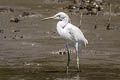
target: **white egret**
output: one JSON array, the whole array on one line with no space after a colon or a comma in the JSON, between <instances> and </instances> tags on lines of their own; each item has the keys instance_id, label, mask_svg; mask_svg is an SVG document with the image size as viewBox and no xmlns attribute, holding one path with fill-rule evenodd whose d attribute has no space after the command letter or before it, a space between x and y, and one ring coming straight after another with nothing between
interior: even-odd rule
<instances>
[{"instance_id":1,"label":"white egret","mask_svg":"<svg viewBox=\"0 0 120 80\"><path fill-rule=\"evenodd\" d=\"M81 52L81 49L78 47L81 47L82 43L85 47L87 43L88 45L88 42L86 38L85 38L83 34L79 28L70 23L70 19L68 15L67 14L63 12L60 12L55 15L51 17L48 17L41 20L55 19L58 19L60 21L57 23L57 27L56 28L59 35L64 39L65 39L66 43L67 55L67 72L68 72L70 60L69 45L69 40L72 40L74 42L75 50L76 50L77 64L78 72L80 69L79 64L80 66L79 61L79 52Z\"/></svg>"}]
</instances>

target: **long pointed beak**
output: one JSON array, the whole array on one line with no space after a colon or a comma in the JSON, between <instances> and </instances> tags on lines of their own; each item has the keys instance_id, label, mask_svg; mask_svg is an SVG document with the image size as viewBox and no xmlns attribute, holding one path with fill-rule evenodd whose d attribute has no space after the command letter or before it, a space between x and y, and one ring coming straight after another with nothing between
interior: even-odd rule
<instances>
[{"instance_id":1,"label":"long pointed beak","mask_svg":"<svg viewBox=\"0 0 120 80\"><path fill-rule=\"evenodd\" d=\"M52 19L56 18L53 16L51 17L43 18L42 21Z\"/></svg>"}]
</instances>

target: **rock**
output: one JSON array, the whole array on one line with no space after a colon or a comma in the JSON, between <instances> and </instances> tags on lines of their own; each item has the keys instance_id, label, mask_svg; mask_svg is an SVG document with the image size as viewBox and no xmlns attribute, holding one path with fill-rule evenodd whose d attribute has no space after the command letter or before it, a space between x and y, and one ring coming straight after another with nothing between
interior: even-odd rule
<instances>
[{"instance_id":1,"label":"rock","mask_svg":"<svg viewBox=\"0 0 120 80\"><path fill-rule=\"evenodd\" d=\"M14 12L14 9L10 8L9 9L10 12Z\"/></svg>"},{"instance_id":2,"label":"rock","mask_svg":"<svg viewBox=\"0 0 120 80\"><path fill-rule=\"evenodd\" d=\"M10 21L11 22L19 23L17 22L21 21L17 18L11 18Z\"/></svg>"},{"instance_id":3,"label":"rock","mask_svg":"<svg viewBox=\"0 0 120 80\"><path fill-rule=\"evenodd\" d=\"M23 17L28 16L31 14L28 12L23 12L21 16Z\"/></svg>"},{"instance_id":4,"label":"rock","mask_svg":"<svg viewBox=\"0 0 120 80\"><path fill-rule=\"evenodd\" d=\"M96 15L97 14L97 10L98 9L94 8L93 7L92 12L91 14L95 14Z\"/></svg>"},{"instance_id":5,"label":"rock","mask_svg":"<svg viewBox=\"0 0 120 80\"><path fill-rule=\"evenodd\" d=\"M111 26L111 24L109 22L106 27L106 30L114 30Z\"/></svg>"}]
</instances>

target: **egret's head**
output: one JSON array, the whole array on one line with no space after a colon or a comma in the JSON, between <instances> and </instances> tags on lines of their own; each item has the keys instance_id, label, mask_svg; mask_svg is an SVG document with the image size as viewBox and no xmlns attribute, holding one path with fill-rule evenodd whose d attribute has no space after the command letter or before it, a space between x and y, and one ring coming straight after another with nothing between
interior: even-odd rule
<instances>
[{"instance_id":1,"label":"egret's head","mask_svg":"<svg viewBox=\"0 0 120 80\"><path fill-rule=\"evenodd\" d=\"M45 20L52 19L57 19L61 21L63 20L67 20L70 21L70 20L69 16L65 13L64 12L60 12L55 15L51 17L48 17L41 20Z\"/></svg>"},{"instance_id":2,"label":"egret's head","mask_svg":"<svg viewBox=\"0 0 120 80\"><path fill-rule=\"evenodd\" d=\"M69 19L69 17L66 13L62 12L57 13L55 16L54 14L55 19L61 20L68 19Z\"/></svg>"}]
</instances>

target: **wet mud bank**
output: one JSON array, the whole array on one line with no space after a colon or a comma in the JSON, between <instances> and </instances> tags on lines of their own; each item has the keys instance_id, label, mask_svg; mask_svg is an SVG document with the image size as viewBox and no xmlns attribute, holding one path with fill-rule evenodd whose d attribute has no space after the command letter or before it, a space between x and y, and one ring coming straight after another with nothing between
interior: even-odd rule
<instances>
[{"instance_id":1,"label":"wet mud bank","mask_svg":"<svg viewBox=\"0 0 120 80\"><path fill-rule=\"evenodd\" d=\"M42 18L47 17L53 15L58 12L63 11L67 13L70 17L74 25L79 26L79 16L78 14L74 14L65 10L61 9L61 7L57 5L50 7L45 5L44 7L41 5L36 4L31 6L30 5L32 4L26 5L15 5L11 6L10 4L6 3L6 5L1 2L1 6L2 10L0 12L0 79L3 80L41 80L69 80L67 79L74 80L80 80L78 79L85 80L119 80L120 78L120 36L119 38L120 32L120 23L119 25L120 17L118 16L112 16L111 27L114 28L110 30L106 30L106 25L108 16L97 16L98 21L96 30L94 27L95 25L95 16L84 15L83 18L82 27L79 28L82 30L89 42L89 43L86 48L82 48L84 49L80 55L80 64L81 72L76 72L76 55L72 43L70 44L71 46L71 54L70 70L69 74L66 74L66 60L65 45L65 41L59 37L59 36L56 31L56 25L57 21L55 20L45 21L41 21ZM16 21L16 17L18 20L20 21ZM11 4L13 4L12 1Z\"/></svg>"}]
</instances>

